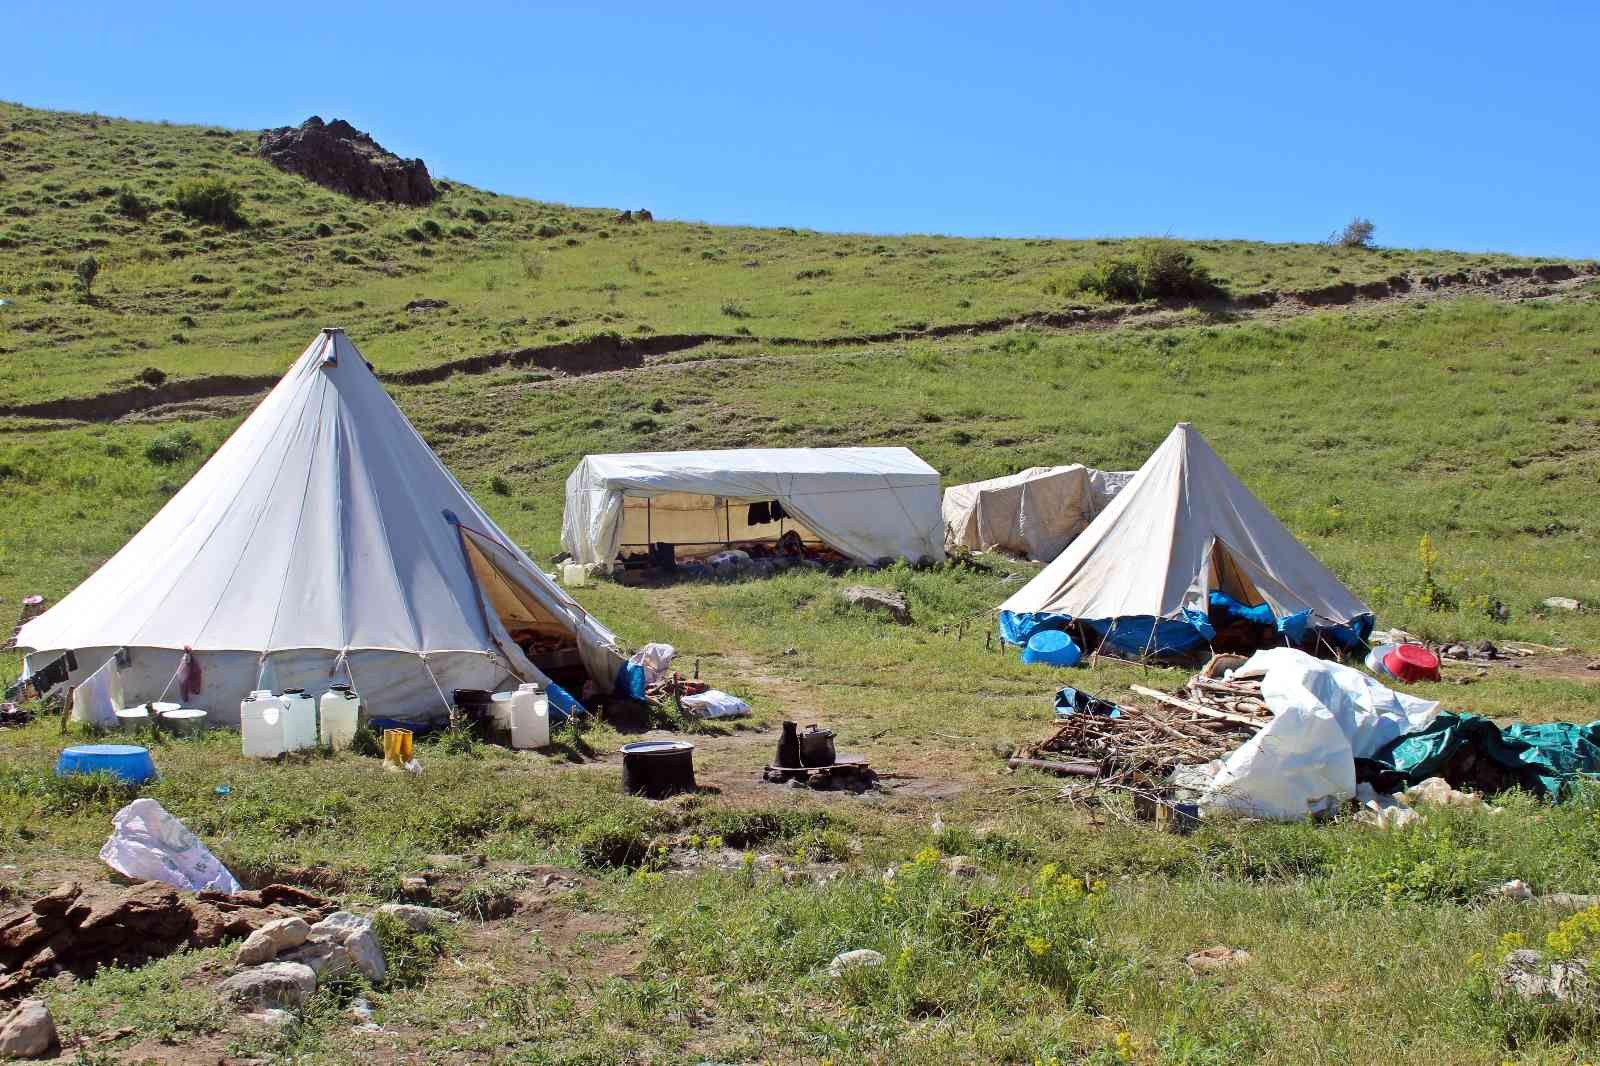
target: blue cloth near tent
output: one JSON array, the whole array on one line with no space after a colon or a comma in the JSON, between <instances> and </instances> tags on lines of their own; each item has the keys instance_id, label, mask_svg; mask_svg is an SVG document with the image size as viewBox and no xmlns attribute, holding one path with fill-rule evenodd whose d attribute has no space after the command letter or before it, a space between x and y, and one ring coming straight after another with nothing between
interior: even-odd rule
<instances>
[{"instance_id":1,"label":"blue cloth near tent","mask_svg":"<svg viewBox=\"0 0 1600 1066\"><path fill-rule=\"evenodd\" d=\"M1225 618L1262 625L1273 625L1276 620L1270 605L1264 602L1256 605L1247 605L1222 591L1210 591L1208 598L1208 605L1211 612L1221 612Z\"/></svg>"},{"instance_id":2,"label":"blue cloth near tent","mask_svg":"<svg viewBox=\"0 0 1600 1066\"><path fill-rule=\"evenodd\" d=\"M1057 693L1055 699L1055 716L1058 720L1071 717L1079 713L1116 719L1121 717L1121 709L1114 703L1071 686L1063 686Z\"/></svg>"},{"instance_id":3,"label":"blue cloth near tent","mask_svg":"<svg viewBox=\"0 0 1600 1066\"><path fill-rule=\"evenodd\" d=\"M1130 658L1173 656L1182 657L1201 652L1216 635L1207 613L1188 609L1180 619L1156 619L1149 616L1076 620L1092 637L1083 649L1090 654L1103 650ZM1266 623L1274 624L1291 644L1301 645L1314 636L1334 648L1348 651L1363 648L1374 627L1374 615L1364 613L1346 624L1315 626L1309 609L1275 620L1264 606L1244 609L1253 612L1267 610ZM998 620L1002 640L1024 647L1034 634L1044 631L1065 629L1076 621L1069 616L1050 612L1020 613L1001 611Z\"/></svg>"},{"instance_id":4,"label":"blue cloth near tent","mask_svg":"<svg viewBox=\"0 0 1600 1066\"><path fill-rule=\"evenodd\" d=\"M1364 777L1383 779L1388 787L1399 781L1410 785L1432 776L1449 776L1448 768L1461 766L1468 756L1487 761L1504 773L1509 782L1553 800L1561 797L1572 781L1581 776L1600 775L1600 724L1551 723L1534 725L1515 724L1502 729L1491 720L1476 715L1441 712L1427 729L1398 738L1358 764Z\"/></svg>"},{"instance_id":5,"label":"blue cloth near tent","mask_svg":"<svg viewBox=\"0 0 1600 1066\"><path fill-rule=\"evenodd\" d=\"M647 676L643 665L625 662L619 669L614 685L614 690L617 694L636 701L644 701L647 696Z\"/></svg>"}]
</instances>

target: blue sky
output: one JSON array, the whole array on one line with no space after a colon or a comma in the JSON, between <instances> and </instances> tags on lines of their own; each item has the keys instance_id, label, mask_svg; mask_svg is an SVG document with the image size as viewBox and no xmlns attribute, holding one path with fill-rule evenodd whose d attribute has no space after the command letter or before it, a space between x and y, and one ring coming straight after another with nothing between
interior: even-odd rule
<instances>
[{"instance_id":1,"label":"blue sky","mask_svg":"<svg viewBox=\"0 0 1600 1066\"><path fill-rule=\"evenodd\" d=\"M661 217L850 231L1049 236L1141 235L1317 241L1358 213L1374 219L1380 244L1576 256L1600 256L1600 80L1594 76L1600 4L1583 2L1385 2L952 4L668 6L615 4L600 14L577 6L430 3L124 4L11 0L1 21L0 97L44 107L249 128L297 123L311 113L349 119L398 153L424 157L433 173L506 193L586 205L649 208Z\"/></svg>"}]
</instances>

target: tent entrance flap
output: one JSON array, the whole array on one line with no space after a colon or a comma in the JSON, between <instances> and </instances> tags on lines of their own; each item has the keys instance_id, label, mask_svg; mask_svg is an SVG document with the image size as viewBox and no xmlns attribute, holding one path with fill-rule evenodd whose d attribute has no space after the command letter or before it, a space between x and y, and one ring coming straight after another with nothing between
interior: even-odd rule
<instances>
[{"instance_id":1,"label":"tent entrance flap","mask_svg":"<svg viewBox=\"0 0 1600 1066\"><path fill-rule=\"evenodd\" d=\"M744 543L777 542L785 533L795 532L805 544L820 545L823 539L793 515L780 497L763 496L747 498L679 492L671 492L648 495L624 493L619 548L623 552L646 550L653 543L670 543L676 546L678 557L690 557L713 554L727 546Z\"/></svg>"}]
</instances>

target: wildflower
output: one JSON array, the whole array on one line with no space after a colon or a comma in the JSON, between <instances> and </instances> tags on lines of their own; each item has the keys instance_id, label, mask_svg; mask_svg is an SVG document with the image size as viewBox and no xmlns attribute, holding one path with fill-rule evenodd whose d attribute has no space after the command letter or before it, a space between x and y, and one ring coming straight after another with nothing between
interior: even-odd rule
<instances>
[{"instance_id":1,"label":"wildflower","mask_svg":"<svg viewBox=\"0 0 1600 1066\"><path fill-rule=\"evenodd\" d=\"M924 866L931 866L937 864L940 859L940 853L936 848L930 847L924 847L916 853L913 860L917 865Z\"/></svg>"},{"instance_id":2,"label":"wildflower","mask_svg":"<svg viewBox=\"0 0 1600 1066\"><path fill-rule=\"evenodd\" d=\"M688 847L692 849L697 849L701 847L702 843L702 838L697 834L693 834L688 837L687 842Z\"/></svg>"},{"instance_id":3,"label":"wildflower","mask_svg":"<svg viewBox=\"0 0 1600 1066\"><path fill-rule=\"evenodd\" d=\"M1031 936L1025 939L1025 946L1030 953L1037 958L1042 958L1049 950L1049 943L1043 937Z\"/></svg>"},{"instance_id":4,"label":"wildflower","mask_svg":"<svg viewBox=\"0 0 1600 1066\"><path fill-rule=\"evenodd\" d=\"M1119 1031L1113 1041L1115 1053L1118 1059L1124 1062L1132 1062L1134 1054L1131 1037L1127 1031Z\"/></svg>"},{"instance_id":5,"label":"wildflower","mask_svg":"<svg viewBox=\"0 0 1600 1066\"><path fill-rule=\"evenodd\" d=\"M723 837L719 835L710 835L705 840L706 847L713 849L721 849L724 845Z\"/></svg>"},{"instance_id":6,"label":"wildflower","mask_svg":"<svg viewBox=\"0 0 1600 1066\"><path fill-rule=\"evenodd\" d=\"M1054 863L1047 863L1040 871L1036 878L1036 882L1040 888L1047 887L1056 880L1058 872L1058 866Z\"/></svg>"}]
</instances>

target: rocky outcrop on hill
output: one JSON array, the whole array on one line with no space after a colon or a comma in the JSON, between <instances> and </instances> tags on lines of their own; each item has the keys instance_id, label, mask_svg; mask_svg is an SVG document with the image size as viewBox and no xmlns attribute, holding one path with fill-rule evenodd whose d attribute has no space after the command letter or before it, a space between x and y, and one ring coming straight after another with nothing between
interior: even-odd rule
<instances>
[{"instance_id":1,"label":"rocky outcrop on hill","mask_svg":"<svg viewBox=\"0 0 1600 1066\"><path fill-rule=\"evenodd\" d=\"M439 195L422 159L402 159L382 147L368 135L340 118L326 124L319 116L313 116L297 127L283 127L261 132L256 153L284 171L298 175L334 191L363 200L380 200L412 205L431 203Z\"/></svg>"}]
</instances>

